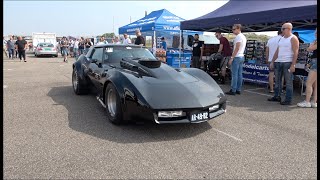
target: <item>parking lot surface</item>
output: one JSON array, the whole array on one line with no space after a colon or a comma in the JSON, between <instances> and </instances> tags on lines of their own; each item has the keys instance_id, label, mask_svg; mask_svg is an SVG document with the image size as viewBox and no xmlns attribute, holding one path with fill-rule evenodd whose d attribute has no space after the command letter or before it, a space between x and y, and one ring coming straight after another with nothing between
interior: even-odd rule
<instances>
[{"instance_id":1,"label":"parking lot surface","mask_svg":"<svg viewBox=\"0 0 320 180\"><path fill-rule=\"evenodd\" d=\"M317 169L317 121L316 108L298 108L295 104L303 100L305 96L300 96L299 89L295 89L294 100L294 105L284 106L274 102L268 102L267 98L271 96L266 88L254 85L245 85L241 95L228 96L227 110L225 114L207 122L198 124L179 124L159 125L152 123L131 123L126 125L116 126L110 123L106 118L105 111L96 98L94 94L79 96L75 95L72 88L71 78L73 58L69 58L69 63L64 63L61 57L55 58L37 58L28 53L28 62L4 59L4 128L4 179L11 179L123 179L161 179L165 178L196 179L316 179ZM230 86L227 84L220 87L227 92Z\"/></svg>"}]
</instances>

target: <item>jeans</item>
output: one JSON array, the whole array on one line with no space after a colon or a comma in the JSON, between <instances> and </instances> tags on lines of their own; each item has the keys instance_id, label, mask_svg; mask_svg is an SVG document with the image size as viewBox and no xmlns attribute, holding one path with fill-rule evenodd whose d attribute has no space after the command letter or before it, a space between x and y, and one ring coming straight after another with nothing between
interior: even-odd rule
<instances>
[{"instance_id":1,"label":"jeans","mask_svg":"<svg viewBox=\"0 0 320 180\"><path fill-rule=\"evenodd\" d=\"M310 70L315 71L317 71L317 59L315 58L311 60L310 65Z\"/></svg>"},{"instance_id":2,"label":"jeans","mask_svg":"<svg viewBox=\"0 0 320 180\"><path fill-rule=\"evenodd\" d=\"M13 58L12 59L14 58L14 54L15 50L13 49L8 49L9 54L9 58Z\"/></svg>"},{"instance_id":3,"label":"jeans","mask_svg":"<svg viewBox=\"0 0 320 180\"><path fill-rule=\"evenodd\" d=\"M231 81L231 86L232 92L241 91L243 78L243 69L244 57L235 57L233 60L231 67L232 78Z\"/></svg>"},{"instance_id":4,"label":"jeans","mask_svg":"<svg viewBox=\"0 0 320 180\"><path fill-rule=\"evenodd\" d=\"M200 68L201 65L200 58L199 56L192 56L192 68Z\"/></svg>"},{"instance_id":5,"label":"jeans","mask_svg":"<svg viewBox=\"0 0 320 180\"><path fill-rule=\"evenodd\" d=\"M79 49L79 56L83 54L84 54L84 49Z\"/></svg>"},{"instance_id":6,"label":"jeans","mask_svg":"<svg viewBox=\"0 0 320 180\"><path fill-rule=\"evenodd\" d=\"M75 59L76 60L77 60L78 54L78 48L74 48L73 51Z\"/></svg>"},{"instance_id":7,"label":"jeans","mask_svg":"<svg viewBox=\"0 0 320 180\"><path fill-rule=\"evenodd\" d=\"M275 62L274 65L275 81L275 85L274 89L275 93L275 97L280 97L282 88L282 77L283 75L286 83L286 94L285 101L290 102L292 101L293 89L293 73L288 71L288 68L289 70L292 63L290 62Z\"/></svg>"},{"instance_id":8,"label":"jeans","mask_svg":"<svg viewBox=\"0 0 320 180\"><path fill-rule=\"evenodd\" d=\"M85 54L88 53L88 52L90 48L85 48Z\"/></svg>"}]
</instances>

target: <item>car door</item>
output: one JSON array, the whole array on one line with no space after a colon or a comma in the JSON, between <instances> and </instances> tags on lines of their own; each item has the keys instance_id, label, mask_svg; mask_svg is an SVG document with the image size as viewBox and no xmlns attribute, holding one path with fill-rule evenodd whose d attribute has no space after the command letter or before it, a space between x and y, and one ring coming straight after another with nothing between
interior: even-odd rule
<instances>
[{"instance_id":1,"label":"car door","mask_svg":"<svg viewBox=\"0 0 320 180\"><path fill-rule=\"evenodd\" d=\"M88 75L91 80L91 81L97 89L99 94L101 90L101 85L100 81L102 72L103 72L103 65L102 67L103 61L103 51L104 51L102 47L96 47L90 57L90 63L88 69Z\"/></svg>"}]
</instances>

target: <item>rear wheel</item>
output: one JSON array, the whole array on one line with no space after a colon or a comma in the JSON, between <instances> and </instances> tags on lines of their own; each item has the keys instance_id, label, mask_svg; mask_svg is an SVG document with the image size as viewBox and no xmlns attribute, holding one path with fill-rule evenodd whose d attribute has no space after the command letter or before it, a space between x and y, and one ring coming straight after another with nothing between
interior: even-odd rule
<instances>
[{"instance_id":1,"label":"rear wheel","mask_svg":"<svg viewBox=\"0 0 320 180\"><path fill-rule=\"evenodd\" d=\"M73 70L72 77L72 81L74 92L78 95L84 94L88 94L89 90L87 86L86 88L83 84L84 84L81 80L77 71L75 67Z\"/></svg>"},{"instance_id":2,"label":"rear wheel","mask_svg":"<svg viewBox=\"0 0 320 180\"><path fill-rule=\"evenodd\" d=\"M106 88L105 93L105 102L107 114L107 117L111 123L119 125L118 124L124 123L123 122L123 116L122 112L120 99L119 95L117 91L112 83L109 83Z\"/></svg>"}]
</instances>

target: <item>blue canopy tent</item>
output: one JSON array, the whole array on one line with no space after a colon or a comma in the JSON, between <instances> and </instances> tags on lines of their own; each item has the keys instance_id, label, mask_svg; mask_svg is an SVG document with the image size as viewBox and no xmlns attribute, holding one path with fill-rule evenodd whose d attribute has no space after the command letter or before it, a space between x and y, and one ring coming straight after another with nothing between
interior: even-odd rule
<instances>
[{"instance_id":1,"label":"blue canopy tent","mask_svg":"<svg viewBox=\"0 0 320 180\"><path fill-rule=\"evenodd\" d=\"M251 32L274 31L279 30L284 22L291 22L294 28L314 30L316 28L317 20L317 1L313 0L305 1L266 1L230 0L229 2L212 12L198 18L181 22L181 29L184 30L207 31L215 31L219 28L225 32L231 32L231 26L234 24L240 24L244 25L243 32Z\"/></svg>"},{"instance_id":2,"label":"blue canopy tent","mask_svg":"<svg viewBox=\"0 0 320 180\"><path fill-rule=\"evenodd\" d=\"M187 35L190 34L203 34L203 32L193 31L187 30L183 32L180 29L180 22L186 20L182 18L178 16L177 16L165 9L160 9L162 10L153 11L149 14L141 19L124 26L119 28L119 34L123 34L125 33L129 35L135 35L135 31L139 29L143 36L153 36L153 51L155 52L156 45L157 39L156 41L156 37L160 37L168 35L177 35L181 37L182 33ZM180 58L180 54L182 39L180 37L179 47L179 60ZM180 63L179 61L179 65L180 67Z\"/></svg>"},{"instance_id":3,"label":"blue canopy tent","mask_svg":"<svg viewBox=\"0 0 320 180\"><path fill-rule=\"evenodd\" d=\"M180 18L182 17L177 16L165 9L160 9L162 10L152 11L151 13L144 17L138 20L127 25L123 26L119 28L119 34L123 34L125 33L129 35L135 35L135 30L140 30L144 36L154 36L154 41L157 34L155 33L159 32L158 34L162 36L164 34L174 35L178 35L181 33L180 30L180 21L184 21L186 19ZM196 34L194 33L202 34L202 32L192 31L188 31L188 30L183 32L183 33L188 34Z\"/></svg>"},{"instance_id":4,"label":"blue canopy tent","mask_svg":"<svg viewBox=\"0 0 320 180\"><path fill-rule=\"evenodd\" d=\"M153 35L152 32L155 31L159 31L174 32L179 33L180 31L180 21L186 20L182 18L177 16L165 9L162 9L157 11L153 11L149 14L141 19L124 26L119 28L119 34L127 33L129 35L133 35L135 34L135 30L139 29L141 32L145 32L148 35ZM191 33L195 33L197 32L191 31L189 32Z\"/></svg>"}]
</instances>

